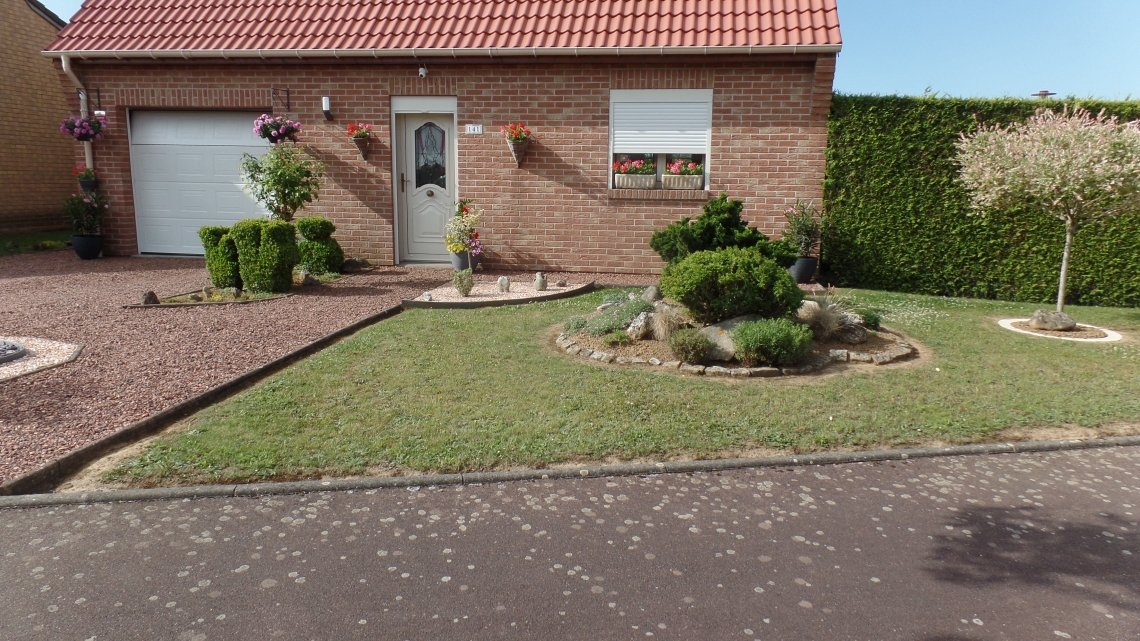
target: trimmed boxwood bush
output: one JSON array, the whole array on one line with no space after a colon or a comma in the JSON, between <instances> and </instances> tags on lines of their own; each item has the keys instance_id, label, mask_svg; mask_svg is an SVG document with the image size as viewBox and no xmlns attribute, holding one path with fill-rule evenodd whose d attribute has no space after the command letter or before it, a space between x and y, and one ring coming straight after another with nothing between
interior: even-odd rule
<instances>
[{"instance_id":1,"label":"trimmed boxwood bush","mask_svg":"<svg viewBox=\"0 0 1140 641\"><path fill-rule=\"evenodd\" d=\"M236 246L230 234L231 228L219 226L204 226L198 232L205 251L206 265L211 282L215 287L234 288L242 288L242 283Z\"/></svg>"},{"instance_id":2,"label":"trimmed boxwood bush","mask_svg":"<svg viewBox=\"0 0 1140 641\"><path fill-rule=\"evenodd\" d=\"M732 247L719 250L697 252L678 262L667 266L661 280L661 288L664 295L685 305L695 319L703 323L715 323L741 315L758 314L767 317L779 317L798 309L804 295L786 269L753 248L744 249Z\"/></svg>"},{"instance_id":3,"label":"trimmed boxwood bush","mask_svg":"<svg viewBox=\"0 0 1140 641\"><path fill-rule=\"evenodd\" d=\"M1079 100L918 98L891 96L835 95L829 120L821 273L836 285L936 295L962 296L1042 303L1055 301L1065 234L1064 225L1044 213L1017 209L989 212L986 217L969 216L969 198L958 176L955 144L961 132L974 132L979 125L1023 121L1043 107L1058 111L1078 105L1128 121L1140 119L1140 101L1118 102ZM1112 220L1083 228L1075 238L1068 285L1068 302L1081 305L1140 306L1140 211L1132 211Z\"/></svg>"},{"instance_id":4,"label":"trimmed boxwood bush","mask_svg":"<svg viewBox=\"0 0 1140 641\"><path fill-rule=\"evenodd\" d=\"M736 358L749 367L759 364L772 365L793 365L802 360L813 348L812 332L810 328L786 318L778 318L742 323L734 330L733 337L736 347Z\"/></svg>"},{"instance_id":5,"label":"trimmed boxwood bush","mask_svg":"<svg viewBox=\"0 0 1140 641\"><path fill-rule=\"evenodd\" d=\"M653 312L655 308L653 304L640 299L633 299L607 309L589 320L584 327L584 332L592 336L602 336L616 331L625 330L636 316L644 312Z\"/></svg>"},{"instance_id":6,"label":"trimmed boxwood bush","mask_svg":"<svg viewBox=\"0 0 1140 641\"><path fill-rule=\"evenodd\" d=\"M332 272L339 272L344 262L344 253L339 243L330 236L336 229L335 225L327 219L321 217L313 216L299 219L296 224L297 229L304 238L298 245L301 266L310 272L316 274L322 274Z\"/></svg>"},{"instance_id":7,"label":"trimmed boxwood bush","mask_svg":"<svg viewBox=\"0 0 1140 641\"><path fill-rule=\"evenodd\" d=\"M257 292L287 292L292 285L292 272L300 259L296 241L296 232L293 224L275 220L249 219L237 222L230 232L237 249L241 279L247 289Z\"/></svg>"},{"instance_id":8,"label":"trimmed boxwood bush","mask_svg":"<svg viewBox=\"0 0 1140 641\"><path fill-rule=\"evenodd\" d=\"M718 198L710 200L704 205L702 214L695 219L686 217L669 225L665 229L654 232L649 244L667 263L675 263L698 251L711 251L728 247L753 248L785 267L792 265L798 257L796 250L786 241L771 242L765 235L742 219L743 202L739 200L728 200L727 194L721 194Z\"/></svg>"},{"instance_id":9,"label":"trimmed boxwood bush","mask_svg":"<svg viewBox=\"0 0 1140 641\"><path fill-rule=\"evenodd\" d=\"M706 336L695 329L685 328L673 332L668 339L668 345L670 350L677 359L685 363L696 364L702 363L714 347L712 341Z\"/></svg>"}]
</instances>

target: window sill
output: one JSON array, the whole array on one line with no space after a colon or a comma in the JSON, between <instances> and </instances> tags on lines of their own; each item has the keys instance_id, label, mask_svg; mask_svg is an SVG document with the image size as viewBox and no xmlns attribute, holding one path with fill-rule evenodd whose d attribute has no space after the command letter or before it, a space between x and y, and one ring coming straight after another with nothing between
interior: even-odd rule
<instances>
[{"instance_id":1,"label":"window sill","mask_svg":"<svg viewBox=\"0 0 1140 641\"><path fill-rule=\"evenodd\" d=\"M710 199L710 190L685 190L663 189L608 189L608 198L612 200L693 200L706 201Z\"/></svg>"}]
</instances>

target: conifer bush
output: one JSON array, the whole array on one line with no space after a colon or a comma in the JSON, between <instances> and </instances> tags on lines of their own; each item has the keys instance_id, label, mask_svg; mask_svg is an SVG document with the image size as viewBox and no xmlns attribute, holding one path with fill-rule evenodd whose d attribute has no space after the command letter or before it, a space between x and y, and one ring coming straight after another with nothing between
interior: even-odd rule
<instances>
[{"instance_id":1,"label":"conifer bush","mask_svg":"<svg viewBox=\"0 0 1140 641\"><path fill-rule=\"evenodd\" d=\"M692 254L677 263L666 266L661 281L661 290L664 295L685 305L695 320L710 324L738 316L756 314L766 317L783 316L798 309L805 296L786 269L753 248L729 247L715 251L703 251Z\"/></svg>"},{"instance_id":2,"label":"conifer bush","mask_svg":"<svg viewBox=\"0 0 1140 641\"><path fill-rule=\"evenodd\" d=\"M782 266L788 267L796 261L798 254L791 244L785 241L770 242L765 235L742 219L744 203L739 200L729 200L726 194L721 194L718 198L710 200L704 205L702 214L695 219L686 217L669 225L665 229L654 232L650 240L650 247L660 255L662 259L671 264L678 262L692 254L701 251L712 251L729 247L753 248L761 254L774 260Z\"/></svg>"}]
</instances>

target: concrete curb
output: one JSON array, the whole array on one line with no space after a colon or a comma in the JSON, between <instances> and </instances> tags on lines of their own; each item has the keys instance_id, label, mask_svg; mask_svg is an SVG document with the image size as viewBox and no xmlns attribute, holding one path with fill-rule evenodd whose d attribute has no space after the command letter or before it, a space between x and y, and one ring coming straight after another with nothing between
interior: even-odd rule
<instances>
[{"instance_id":1,"label":"concrete curb","mask_svg":"<svg viewBox=\"0 0 1140 641\"><path fill-rule=\"evenodd\" d=\"M487 308L534 303L573 297L591 292L598 288L596 282L592 281L583 285L560 292L515 299L501 299L485 301L429 301L410 299L402 300L401 305L406 309L418 308L431 309L466 309Z\"/></svg>"},{"instance_id":2,"label":"concrete curb","mask_svg":"<svg viewBox=\"0 0 1140 641\"><path fill-rule=\"evenodd\" d=\"M32 494L0 498L0 509L130 501L173 500L214 497L248 497L319 492L496 483L515 481L718 471L747 468L823 465L905 460L919 458L1075 450L1140 445L1140 435L1097 439L966 445L948 447L811 454L769 457L568 467L511 471L393 477L382 477L251 484L203 486L61 494Z\"/></svg>"},{"instance_id":3,"label":"concrete curb","mask_svg":"<svg viewBox=\"0 0 1140 641\"><path fill-rule=\"evenodd\" d=\"M18 495L44 491L58 481L76 472L85 465L111 452L155 433L186 416L233 395L253 384L303 359L364 328L391 317L404 310L399 304L383 311L363 318L345 327L317 339L293 351L186 400L145 418L71 452L23 475L0 484L0 502L7 495ZM107 499L112 500L141 500L137 499Z\"/></svg>"}]
</instances>

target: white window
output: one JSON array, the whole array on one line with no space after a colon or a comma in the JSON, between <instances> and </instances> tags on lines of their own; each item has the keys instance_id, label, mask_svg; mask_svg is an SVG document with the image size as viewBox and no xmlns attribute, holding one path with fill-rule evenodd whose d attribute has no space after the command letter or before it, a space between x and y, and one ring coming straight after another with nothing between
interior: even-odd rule
<instances>
[{"instance_id":1,"label":"white window","mask_svg":"<svg viewBox=\"0 0 1140 641\"><path fill-rule=\"evenodd\" d=\"M621 189L704 189L707 184L711 123L712 90L612 90L610 103L611 125L611 187Z\"/></svg>"}]
</instances>

